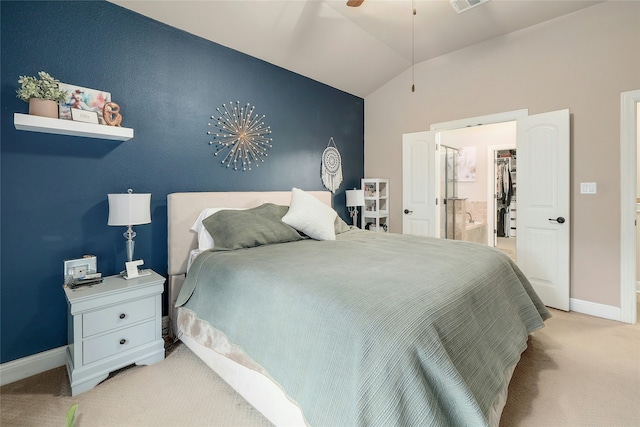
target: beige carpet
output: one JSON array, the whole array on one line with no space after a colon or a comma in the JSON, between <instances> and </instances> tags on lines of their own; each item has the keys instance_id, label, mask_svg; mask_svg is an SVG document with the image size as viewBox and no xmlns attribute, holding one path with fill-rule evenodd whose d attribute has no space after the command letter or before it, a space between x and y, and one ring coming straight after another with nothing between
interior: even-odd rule
<instances>
[{"instance_id":1,"label":"beige carpet","mask_svg":"<svg viewBox=\"0 0 640 427\"><path fill-rule=\"evenodd\" d=\"M516 253L516 237L507 238L503 237L498 237L496 240L496 248L500 250L506 254L515 262L517 261Z\"/></svg>"},{"instance_id":2,"label":"beige carpet","mask_svg":"<svg viewBox=\"0 0 640 427\"><path fill-rule=\"evenodd\" d=\"M515 371L509 389L508 399L501 421L501 427L514 426L548 426L574 426L615 427L640 426L640 324L630 325L575 313L568 313L552 310L553 317L546 322L545 328L534 333L529 340L529 345Z\"/></svg>"},{"instance_id":3,"label":"beige carpet","mask_svg":"<svg viewBox=\"0 0 640 427\"><path fill-rule=\"evenodd\" d=\"M51 426L64 427L67 409L74 403L78 403L75 427L114 426L154 426L273 426L269 422L193 354L186 346L178 343L164 361L148 366L134 366L124 369L113 375L93 389L72 398L65 366L0 387L0 426L43 427Z\"/></svg>"},{"instance_id":4,"label":"beige carpet","mask_svg":"<svg viewBox=\"0 0 640 427\"><path fill-rule=\"evenodd\" d=\"M640 325L628 325L579 314L553 311L554 317L547 321L546 327L533 335L510 384L509 395L500 427L519 426L571 427L594 426L626 427L640 426ZM0 426L64 426L66 411L72 403L79 403L77 427L110 426L248 426L269 426L269 422L250 406L183 345L178 344L163 362L150 366L125 368L86 393L71 398L65 367L61 367L0 388Z\"/></svg>"}]
</instances>

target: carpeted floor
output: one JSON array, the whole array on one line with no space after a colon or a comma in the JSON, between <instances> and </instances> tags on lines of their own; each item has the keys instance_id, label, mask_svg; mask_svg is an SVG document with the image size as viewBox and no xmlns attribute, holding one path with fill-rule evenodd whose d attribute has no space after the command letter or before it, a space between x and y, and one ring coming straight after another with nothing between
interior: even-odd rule
<instances>
[{"instance_id":1,"label":"carpeted floor","mask_svg":"<svg viewBox=\"0 0 640 427\"><path fill-rule=\"evenodd\" d=\"M574 313L554 312L544 329L533 334L512 379L500 427L520 426L571 427L601 426L620 427L640 426L640 324L629 325ZM151 366L133 367L121 370L90 391L71 398L66 369L62 367L4 386L0 390L1 427L64 426L66 410L74 403L78 403L77 427L110 426L198 426L245 427L270 426L269 422L248 404L183 345L177 343L164 361Z\"/></svg>"},{"instance_id":2,"label":"carpeted floor","mask_svg":"<svg viewBox=\"0 0 640 427\"><path fill-rule=\"evenodd\" d=\"M516 252L516 237L509 238L499 237L496 239L497 243L496 248L500 250L506 254L515 262L517 261Z\"/></svg>"},{"instance_id":3,"label":"carpeted floor","mask_svg":"<svg viewBox=\"0 0 640 427\"><path fill-rule=\"evenodd\" d=\"M546 322L545 328L533 334L510 383L507 403L501 419L501 427L513 426L550 427L617 427L640 426L640 324L631 325L580 314L552 310L553 317Z\"/></svg>"},{"instance_id":4,"label":"carpeted floor","mask_svg":"<svg viewBox=\"0 0 640 427\"><path fill-rule=\"evenodd\" d=\"M271 426L273 425L251 406L202 362L184 345L177 343L164 361L148 366L133 366L120 370L93 389L71 398L66 367L60 367L0 388L0 427L32 427L64 426L67 409L74 403L78 403L76 418L76 427L112 426L124 427L199 426Z\"/></svg>"}]
</instances>

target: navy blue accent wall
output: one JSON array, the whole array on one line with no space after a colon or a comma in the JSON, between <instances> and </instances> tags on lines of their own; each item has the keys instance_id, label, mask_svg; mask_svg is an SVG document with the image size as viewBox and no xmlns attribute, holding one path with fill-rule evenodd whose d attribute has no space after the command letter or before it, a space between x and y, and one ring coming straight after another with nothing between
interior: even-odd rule
<instances>
[{"instance_id":1,"label":"navy blue accent wall","mask_svg":"<svg viewBox=\"0 0 640 427\"><path fill-rule=\"evenodd\" d=\"M173 192L290 190L293 185L306 190L324 190L320 176L321 154L332 136L342 154L344 181L334 197L334 208L347 220L344 189L358 187L364 168L364 100L270 64L159 23L106 2L1 2L1 279L1 363L67 344L67 308L62 288L63 260L90 254L98 255L98 269L105 275L115 274L125 267L124 227L108 227L107 194L133 188L135 192L152 192L152 224L136 227L136 257L144 260L145 266L166 275L167 242L166 194ZM64 82L111 92L113 100L121 106L124 126L135 129L135 138L127 143L14 130L13 113L28 113L28 104L15 97L18 75L35 75L42 69ZM209 142L207 123L216 108L234 101L253 104L272 129L274 145L265 164L247 173L224 168Z\"/></svg>"}]
</instances>

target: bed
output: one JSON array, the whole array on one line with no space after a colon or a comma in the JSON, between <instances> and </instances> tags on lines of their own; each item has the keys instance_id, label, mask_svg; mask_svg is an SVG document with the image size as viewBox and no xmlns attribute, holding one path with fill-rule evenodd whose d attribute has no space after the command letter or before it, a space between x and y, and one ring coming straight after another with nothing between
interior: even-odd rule
<instances>
[{"instance_id":1,"label":"bed","mask_svg":"<svg viewBox=\"0 0 640 427\"><path fill-rule=\"evenodd\" d=\"M508 384L530 334L541 327L550 315L512 259L494 249L474 243L366 231L347 226L331 208L331 192L305 192L294 188L292 192L173 193L168 196L168 261L170 312L173 333L275 425L346 426L378 425L497 426L505 403ZM199 250L201 233L191 230L204 215L216 249ZM265 220L267 235L280 218L284 226L282 235L253 243L252 236ZM289 233L289 225L297 232L299 239ZM329 232L329 212L334 214Z\"/></svg>"}]
</instances>

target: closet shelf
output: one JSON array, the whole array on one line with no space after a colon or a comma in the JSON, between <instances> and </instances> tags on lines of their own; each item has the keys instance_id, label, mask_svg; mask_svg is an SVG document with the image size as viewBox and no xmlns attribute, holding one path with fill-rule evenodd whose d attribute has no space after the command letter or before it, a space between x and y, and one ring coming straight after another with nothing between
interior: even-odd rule
<instances>
[{"instance_id":1,"label":"closet shelf","mask_svg":"<svg viewBox=\"0 0 640 427\"><path fill-rule=\"evenodd\" d=\"M17 130L21 130L55 134L103 139L111 140L126 141L134 137L134 130L129 128L118 127L67 120L44 117L18 113L14 113L14 125Z\"/></svg>"}]
</instances>

